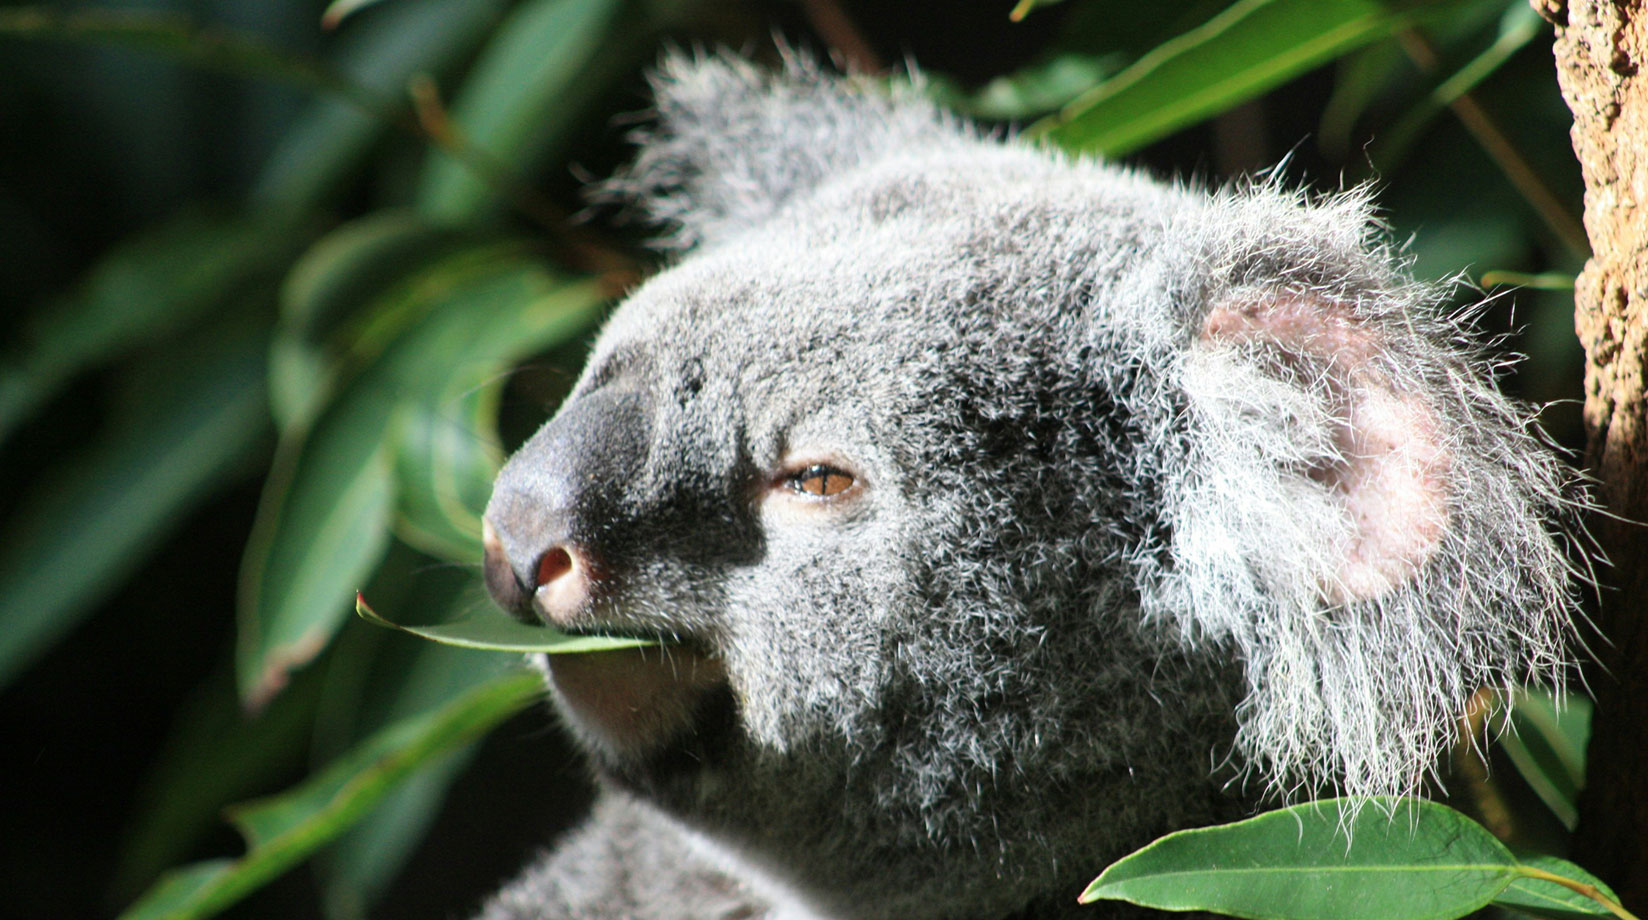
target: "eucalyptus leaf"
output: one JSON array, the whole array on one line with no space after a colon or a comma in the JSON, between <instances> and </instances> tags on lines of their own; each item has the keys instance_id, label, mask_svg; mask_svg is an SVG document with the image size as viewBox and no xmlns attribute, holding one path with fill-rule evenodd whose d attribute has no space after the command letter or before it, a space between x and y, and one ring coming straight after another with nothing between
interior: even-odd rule
<instances>
[{"instance_id":1,"label":"eucalyptus leaf","mask_svg":"<svg viewBox=\"0 0 1648 920\"><path fill-rule=\"evenodd\" d=\"M343 396L310 430L283 443L272 469L241 569L236 662L242 698L257 708L285 686L289 672L304 665L323 650L346 613L347 591L364 581L387 547L394 494L392 463L387 429L396 403L393 394L367 386Z\"/></svg>"},{"instance_id":2,"label":"eucalyptus leaf","mask_svg":"<svg viewBox=\"0 0 1648 920\"><path fill-rule=\"evenodd\" d=\"M451 231L431 226L411 212L395 210L374 213L341 226L316 242L295 262L282 287L280 324L271 351L271 400L277 421L284 429L313 414L338 375L346 369L338 357L338 332L397 284L424 271L443 256L475 245Z\"/></svg>"},{"instance_id":3,"label":"eucalyptus leaf","mask_svg":"<svg viewBox=\"0 0 1648 920\"><path fill-rule=\"evenodd\" d=\"M922 84L941 106L981 119L1009 121L1041 116L1061 108L1119 69L1120 55L1061 54L1010 75L995 78L976 90L968 91L955 82L937 74L925 75Z\"/></svg>"},{"instance_id":4,"label":"eucalyptus leaf","mask_svg":"<svg viewBox=\"0 0 1648 920\"><path fill-rule=\"evenodd\" d=\"M566 341L590 328L605 302L596 283L584 280L545 290L531 284L493 293L492 308L477 317L469 337L446 354L443 365L430 369L430 397L404 406L397 426L397 474L399 500L395 532L412 545L450 561L469 563L480 557L480 518L504 455L495 432L499 398L509 369L525 357Z\"/></svg>"},{"instance_id":5,"label":"eucalyptus leaf","mask_svg":"<svg viewBox=\"0 0 1648 920\"><path fill-rule=\"evenodd\" d=\"M1188 125L1247 100L1315 66L1390 34L1404 19L1378 0L1241 0L1202 26L1169 40L1120 73L1067 105L1061 112L1034 125L1030 131L1068 149L1120 156Z\"/></svg>"},{"instance_id":6,"label":"eucalyptus leaf","mask_svg":"<svg viewBox=\"0 0 1648 920\"><path fill-rule=\"evenodd\" d=\"M1037 9L1063 2L1063 0L1019 0L1008 16L1013 21L1020 21Z\"/></svg>"},{"instance_id":7,"label":"eucalyptus leaf","mask_svg":"<svg viewBox=\"0 0 1648 920\"><path fill-rule=\"evenodd\" d=\"M1165 910L1203 910L1266 920L1451 920L1491 903L1519 875L1515 858L1493 835L1463 814L1436 803L1414 799L1328 799L1273 811L1240 822L1172 833L1110 865L1082 894L1082 902L1113 898Z\"/></svg>"},{"instance_id":8,"label":"eucalyptus leaf","mask_svg":"<svg viewBox=\"0 0 1648 920\"><path fill-rule=\"evenodd\" d=\"M1584 782L1585 748L1589 735L1589 725L1592 703L1577 694L1559 704L1547 691L1531 688L1518 693L1512 701L1508 715L1510 730L1501 735L1498 742L1520 774L1547 807L1572 831L1578 821L1577 799Z\"/></svg>"},{"instance_id":9,"label":"eucalyptus leaf","mask_svg":"<svg viewBox=\"0 0 1648 920\"><path fill-rule=\"evenodd\" d=\"M524 0L499 27L455 96L450 116L464 143L480 151L489 166L501 166L506 176L519 176L555 138L566 135L587 102L617 74L615 65L625 60L624 45L642 37L634 29L614 30L622 0ZM493 193L484 176L475 174L475 162L461 162L436 152L421 181L418 207L433 219L450 222L470 219L492 202Z\"/></svg>"},{"instance_id":10,"label":"eucalyptus leaf","mask_svg":"<svg viewBox=\"0 0 1648 920\"><path fill-rule=\"evenodd\" d=\"M238 324L242 327L184 339L176 347L158 350L142 362L151 379L144 388L128 388L129 399L117 404L111 425L73 463L37 485L0 531L0 684L4 684L116 588L178 520L231 472L266 430L263 341L255 324Z\"/></svg>"},{"instance_id":11,"label":"eucalyptus leaf","mask_svg":"<svg viewBox=\"0 0 1648 920\"><path fill-rule=\"evenodd\" d=\"M447 257L405 281L379 299L350 337L349 364L354 371L329 403L317 404L314 417L289 426L279 445L240 571L237 667L242 697L258 705L280 690L288 672L303 665L321 651L347 617L349 598L360 588L388 545L394 502L394 438L390 430L403 403L427 396L433 369L441 368L455 340L461 342L472 324L471 308L485 308L498 276L535 271L514 248L485 247Z\"/></svg>"},{"instance_id":12,"label":"eucalyptus leaf","mask_svg":"<svg viewBox=\"0 0 1648 920\"><path fill-rule=\"evenodd\" d=\"M397 423L397 480L401 485L394 528L398 536L410 545L436 557L459 563L473 563L482 553L481 515L502 460L490 430L490 419L476 419L474 412L453 412L432 402L405 405Z\"/></svg>"},{"instance_id":13,"label":"eucalyptus leaf","mask_svg":"<svg viewBox=\"0 0 1648 920\"><path fill-rule=\"evenodd\" d=\"M559 340L585 327L601 304L592 282L569 283L549 273L514 246L483 246L449 257L405 281L368 312L352 335L351 361L360 368L310 425L289 431L276 458L242 569L239 669L243 697L255 703L278 691L287 673L321 651L347 617L347 604L383 555L401 486L396 477L405 420L422 418L418 407L454 405L489 380L499 379L511 363L545 342ZM414 481L414 499L435 493L435 515L468 514L475 501L475 460L462 465L467 491L443 491L441 482ZM473 419L459 435L471 441L488 437ZM477 406L495 407L495 396L475 395ZM450 542L462 552L461 530Z\"/></svg>"},{"instance_id":14,"label":"eucalyptus leaf","mask_svg":"<svg viewBox=\"0 0 1648 920\"><path fill-rule=\"evenodd\" d=\"M1354 142L1353 132L1358 122L1382 95L1406 78L1412 79L1412 64L1400 46L1392 41L1364 47L1344 56L1337 65L1332 95L1321 112L1317 132L1317 141L1320 148L1336 160L1342 160L1348 155Z\"/></svg>"},{"instance_id":15,"label":"eucalyptus leaf","mask_svg":"<svg viewBox=\"0 0 1648 920\"><path fill-rule=\"evenodd\" d=\"M242 805L232 811L231 818L248 842L248 852L238 860L219 860L186 867L169 874L121 916L123 920L190 920L219 912L286 871L359 820L391 790L416 771L479 736L541 695L541 680L535 673L516 671L489 682L434 711L390 725L298 787L280 795Z\"/></svg>"},{"instance_id":16,"label":"eucalyptus leaf","mask_svg":"<svg viewBox=\"0 0 1648 920\"><path fill-rule=\"evenodd\" d=\"M172 718L169 735L144 783L138 807L132 817L111 890L126 899L140 893L168 866L185 857L207 832L216 826L225 805L273 786L302 766L321 686L318 674L298 674L293 687L257 714L247 714L236 699L232 669L226 665L202 684Z\"/></svg>"},{"instance_id":17,"label":"eucalyptus leaf","mask_svg":"<svg viewBox=\"0 0 1648 920\"><path fill-rule=\"evenodd\" d=\"M0 34L19 38L107 46L158 54L173 61L204 69L265 79L317 92L354 93L357 88L317 59L289 53L255 35L218 26L203 26L187 16L164 10L126 9L56 9L46 4L0 9Z\"/></svg>"},{"instance_id":18,"label":"eucalyptus leaf","mask_svg":"<svg viewBox=\"0 0 1648 920\"><path fill-rule=\"evenodd\" d=\"M465 650L426 642L410 642L380 629L345 629L327 666L324 722L316 721L316 754L329 760L389 723L433 709L520 664L516 656L477 656ZM329 920L367 917L376 898L389 886L437 816L449 786L469 762L475 745L469 745L437 758L390 793L383 803L317 856L315 868ZM413 563L417 555L403 549L386 562L383 575L372 582L401 604L416 604L419 610L448 619L490 603L472 570Z\"/></svg>"},{"instance_id":19,"label":"eucalyptus leaf","mask_svg":"<svg viewBox=\"0 0 1648 920\"><path fill-rule=\"evenodd\" d=\"M431 626L406 626L387 620L372 610L363 597L357 597L356 610L362 618L375 625L405 632L433 642L470 649L519 653L542 653L571 654L650 646L659 643L635 638L570 635L546 626L532 626L508 618L501 613L493 612L475 613L455 621Z\"/></svg>"},{"instance_id":20,"label":"eucalyptus leaf","mask_svg":"<svg viewBox=\"0 0 1648 920\"><path fill-rule=\"evenodd\" d=\"M475 244L449 229L433 226L412 211L395 209L378 211L341 225L315 242L295 261L281 288L281 323L288 332L309 341L322 341L363 307L405 278L428 268L434 261L461 246Z\"/></svg>"},{"instance_id":21,"label":"eucalyptus leaf","mask_svg":"<svg viewBox=\"0 0 1648 920\"><path fill-rule=\"evenodd\" d=\"M289 261L302 237L287 222L186 212L125 241L97 264L76 291L31 315L19 334L0 353L0 439L82 369L157 340L254 289Z\"/></svg>"},{"instance_id":22,"label":"eucalyptus leaf","mask_svg":"<svg viewBox=\"0 0 1648 920\"><path fill-rule=\"evenodd\" d=\"M1493 42L1469 62L1444 80L1392 125L1383 130L1369 155L1372 160L1386 168L1405 159L1409 151L1422 137L1438 113L1475 88L1499 69L1547 27L1532 6L1516 4L1506 8Z\"/></svg>"},{"instance_id":23,"label":"eucalyptus leaf","mask_svg":"<svg viewBox=\"0 0 1648 920\"><path fill-rule=\"evenodd\" d=\"M140 899L121 914L119 920L193 920L218 913L218 906L214 903L216 892L227 883L233 883L237 862L231 859L214 859L180 867L169 871ZM205 907L200 906L203 901L208 903Z\"/></svg>"},{"instance_id":24,"label":"eucalyptus leaf","mask_svg":"<svg viewBox=\"0 0 1648 920\"><path fill-rule=\"evenodd\" d=\"M264 164L250 192L251 201L299 210L320 205L356 172L365 168L374 144L394 126L396 118L410 118L409 106L390 103L405 96L407 84L417 74L441 75L457 68L481 41L506 8L506 0L466 0L456 3L439 0L396 0L340 29L329 57L343 77L384 102L377 106L364 106L349 94L329 93L314 97L292 125L284 130ZM324 15L335 18L334 11L350 0L340 0Z\"/></svg>"},{"instance_id":25,"label":"eucalyptus leaf","mask_svg":"<svg viewBox=\"0 0 1648 920\"><path fill-rule=\"evenodd\" d=\"M332 0L323 13L321 21L324 28L332 29L341 24L343 20L364 8L380 2L380 0Z\"/></svg>"},{"instance_id":26,"label":"eucalyptus leaf","mask_svg":"<svg viewBox=\"0 0 1648 920\"><path fill-rule=\"evenodd\" d=\"M1520 877L1495 899L1494 904L1536 916L1561 920L1615 915L1610 909L1591 897L1545 879ZM1546 855L1522 858L1522 866L1551 873L1594 887L1604 896L1617 902L1617 895L1604 883L1582 868L1566 860Z\"/></svg>"},{"instance_id":27,"label":"eucalyptus leaf","mask_svg":"<svg viewBox=\"0 0 1648 920\"><path fill-rule=\"evenodd\" d=\"M380 805L314 857L313 868L319 882L326 920L358 920L372 915L371 906L393 883L436 819L452 785L470 764L478 741L435 759L389 791Z\"/></svg>"}]
</instances>

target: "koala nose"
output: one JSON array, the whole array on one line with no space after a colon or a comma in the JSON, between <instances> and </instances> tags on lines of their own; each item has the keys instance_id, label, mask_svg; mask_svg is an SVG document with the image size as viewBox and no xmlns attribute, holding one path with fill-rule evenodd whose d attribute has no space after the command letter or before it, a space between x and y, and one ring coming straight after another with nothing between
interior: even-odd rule
<instances>
[{"instance_id":1,"label":"koala nose","mask_svg":"<svg viewBox=\"0 0 1648 920\"><path fill-rule=\"evenodd\" d=\"M627 504L625 495L644 466L651 424L645 400L633 390L609 386L573 400L518 451L499 474L483 520L484 576L489 591L501 608L525 622L546 622L563 628L576 626L589 612L592 599L609 586L611 547L603 547L601 534L611 535Z\"/></svg>"},{"instance_id":2,"label":"koala nose","mask_svg":"<svg viewBox=\"0 0 1648 920\"><path fill-rule=\"evenodd\" d=\"M531 578L523 583L490 520L483 520L484 578L488 591L499 606L519 619L528 622L546 621L558 627L574 627L594 592L595 585L601 580L600 567L591 553L568 540L551 546L530 566Z\"/></svg>"}]
</instances>

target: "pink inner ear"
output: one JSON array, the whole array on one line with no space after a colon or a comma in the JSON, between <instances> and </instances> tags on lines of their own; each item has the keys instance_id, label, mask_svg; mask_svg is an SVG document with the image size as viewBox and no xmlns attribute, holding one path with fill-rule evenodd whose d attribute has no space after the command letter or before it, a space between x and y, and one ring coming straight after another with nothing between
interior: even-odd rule
<instances>
[{"instance_id":1,"label":"pink inner ear","mask_svg":"<svg viewBox=\"0 0 1648 920\"><path fill-rule=\"evenodd\" d=\"M1335 405L1328 407L1336 423L1333 440L1338 456L1325 457L1307 475L1331 488L1352 521L1351 538L1340 549L1332 571L1320 588L1330 604L1374 599L1408 582L1440 545L1447 522L1447 476L1451 463L1435 414L1419 397L1400 394L1372 359L1381 345L1374 331L1355 323L1345 305L1301 294L1243 302L1214 309L1205 320L1201 340L1210 344L1273 346L1266 363L1324 377Z\"/></svg>"}]
</instances>

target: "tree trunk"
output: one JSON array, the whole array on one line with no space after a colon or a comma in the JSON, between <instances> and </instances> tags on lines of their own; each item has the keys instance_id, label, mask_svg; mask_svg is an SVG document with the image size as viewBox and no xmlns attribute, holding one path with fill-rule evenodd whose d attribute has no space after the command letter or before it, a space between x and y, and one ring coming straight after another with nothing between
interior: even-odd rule
<instances>
[{"instance_id":1,"label":"tree trunk","mask_svg":"<svg viewBox=\"0 0 1648 920\"><path fill-rule=\"evenodd\" d=\"M1588 431L1587 466L1598 479L1598 497L1606 513L1592 517L1592 531L1611 565L1598 570L1602 584L1597 626L1605 638L1592 645L1598 660L1587 676L1597 701L1574 857L1611 884L1634 912L1648 911L1648 528L1636 522L1648 521L1648 407L1643 396L1648 370L1648 71L1648 0L1533 0L1534 6L1556 25L1555 56L1561 90L1575 118L1571 139L1585 179L1585 224L1594 253L1576 283L1576 330L1587 354L1585 417Z\"/></svg>"}]
</instances>

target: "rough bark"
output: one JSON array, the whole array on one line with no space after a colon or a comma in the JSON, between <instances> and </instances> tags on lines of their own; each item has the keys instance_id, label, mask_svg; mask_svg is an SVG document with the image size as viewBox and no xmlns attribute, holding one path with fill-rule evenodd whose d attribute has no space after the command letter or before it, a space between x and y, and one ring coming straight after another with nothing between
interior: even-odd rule
<instances>
[{"instance_id":1,"label":"rough bark","mask_svg":"<svg viewBox=\"0 0 1648 920\"><path fill-rule=\"evenodd\" d=\"M1594 253L1576 283L1576 331L1587 353L1585 418L1588 430L1587 465L1598 479L1598 497L1606 512L1592 519L1593 534L1612 565L1598 570L1603 584L1597 626L1606 638L1595 643L1597 665L1588 676L1597 704L1575 850L1575 858L1609 882L1636 913L1648 910L1648 528L1636 522L1648 521L1648 407L1643 396L1648 370L1648 69L1648 0L1533 0L1533 6L1556 25L1555 55L1561 91L1574 115L1572 142L1585 179L1585 225Z\"/></svg>"}]
</instances>

